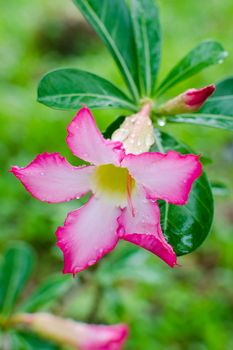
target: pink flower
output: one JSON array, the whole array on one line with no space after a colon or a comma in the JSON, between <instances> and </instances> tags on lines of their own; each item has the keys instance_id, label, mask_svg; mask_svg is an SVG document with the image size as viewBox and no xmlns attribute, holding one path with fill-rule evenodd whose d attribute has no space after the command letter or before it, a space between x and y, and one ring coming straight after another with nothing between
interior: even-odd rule
<instances>
[{"instance_id":1,"label":"pink flower","mask_svg":"<svg viewBox=\"0 0 233 350\"><path fill-rule=\"evenodd\" d=\"M125 342L128 335L128 327L124 324L119 324L110 326L102 325L93 325L77 322L70 319L66 319L50 314L51 313L39 312L41 313L27 314L21 313L14 316L12 320L14 324L27 326L30 329L45 338L53 340L55 343L63 345L70 346L75 349L84 350L121 350Z\"/></svg>"},{"instance_id":2,"label":"pink flower","mask_svg":"<svg viewBox=\"0 0 233 350\"><path fill-rule=\"evenodd\" d=\"M167 115L171 114L172 115L176 114L189 113L195 112L199 110L210 96L214 93L215 89L215 85L210 85L200 89L190 89L179 95L167 101L162 105L158 108L157 112L160 114Z\"/></svg>"},{"instance_id":3,"label":"pink flower","mask_svg":"<svg viewBox=\"0 0 233 350\"><path fill-rule=\"evenodd\" d=\"M112 250L120 239L128 241L145 248L159 257L172 267L176 264L176 256L172 248L163 236L160 224L160 212L156 200L161 199L173 204L184 205L187 201L193 182L200 176L202 169L198 156L194 155L182 155L172 150L165 154L146 152L138 155L126 154L120 141L105 140L96 125L93 117L87 108L83 108L78 113L68 127L67 143L74 155L92 164L87 166L75 167L69 164L65 158L61 157L58 153L38 155L25 169L14 166L11 170L29 192L39 200L51 203L63 202L78 198L90 191L92 195L87 203L79 209L69 213L63 227L59 227L56 232L57 244L64 253L64 273L71 273L75 274L92 265Z\"/></svg>"}]
</instances>

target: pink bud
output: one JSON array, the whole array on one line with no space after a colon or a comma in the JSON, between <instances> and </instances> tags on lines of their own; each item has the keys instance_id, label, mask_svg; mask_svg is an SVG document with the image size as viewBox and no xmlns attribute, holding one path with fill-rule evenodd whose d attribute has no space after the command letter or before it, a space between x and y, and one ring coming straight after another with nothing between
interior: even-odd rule
<instances>
[{"instance_id":1,"label":"pink bud","mask_svg":"<svg viewBox=\"0 0 233 350\"><path fill-rule=\"evenodd\" d=\"M128 116L121 125L120 128L115 131L112 136L112 141L118 141L122 142L125 150L127 154L131 153L134 154L138 154L148 152L151 146L155 143L154 136L154 129L150 117L152 106L151 102L147 102L138 113Z\"/></svg>"},{"instance_id":2,"label":"pink bud","mask_svg":"<svg viewBox=\"0 0 233 350\"><path fill-rule=\"evenodd\" d=\"M193 111L197 111L213 93L215 91L215 87L214 85L210 85L201 89L193 89L187 90L187 92L182 95L184 95L184 99L186 106L188 106Z\"/></svg>"},{"instance_id":3,"label":"pink bud","mask_svg":"<svg viewBox=\"0 0 233 350\"><path fill-rule=\"evenodd\" d=\"M166 115L172 115L185 113L194 112L198 111L206 101L213 93L215 91L215 87L214 85L210 85L201 89L190 89L185 92L166 102L157 109L156 113Z\"/></svg>"},{"instance_id":4,"label":"pink bud","mask_svg":"<svg viewBox=\"0 0 233 350\"><path fill-rule=\"evenodd\" d=\"M70 319L66 319L47 313L36 313L32 314L21 314L15 315L12 321L15 324L21 324L26 326L33 331L45 338L52 340L56 343L62 345L70 346L75 349L82 350L121 350L125 342L128 335L128 329L127 325L121 324L109 326L103 325L91 325L74 321Z\"/></svg>"}]
</instances>

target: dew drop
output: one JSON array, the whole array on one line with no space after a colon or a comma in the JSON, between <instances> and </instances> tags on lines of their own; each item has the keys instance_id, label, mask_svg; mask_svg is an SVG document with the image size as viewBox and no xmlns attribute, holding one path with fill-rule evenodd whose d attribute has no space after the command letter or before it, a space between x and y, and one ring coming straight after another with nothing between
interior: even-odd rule
<instances>
[{"instance_id":1,"label":"dew drop","mask_svg":"<svg viewBox=\"0 0 233 350\"><path fill-rule=\"evenodd\" d=\"M158 125L162 127L166 125L166 121L165 118L159 118L157 121Z\"/></svg>"},{"instance_id":2,"label":"dew drop","mask_svg":"<svg viewBox=\"0 0 233 350\"><path fill-rule=\"evenodd\" d=\"M119 232L117 232L119 237L122 237L125 233L125 231L123 227L122 227L117 231Z\"/></svg>"},{"instance_id":3,"label":"dew drop","mask_svg":"<svg viewBox=\"0 0 233 350\"><path fill-rule=\"evenodd\" d=\"M44 172L41 172L40 175L43 176L44 176Z\"/></svg>"},{"instance_id":4,"label":"dew drop","mask_svg":"<svg viewBox=\"0 0 233 350\"><path fill-rule=\"evenodd\" d=\"M89 266L91 266L95 264L96 262L96 260L94 259L92 260L91 260L86 264Z\"/></svg>"},{"instance_id":5,"label":"dew drop","mask_svg":"<svg viewBox=\"0 0 233 350\"><path fill-rule=\"evenodd\" d=\"M146 146L151 146L154 142L153 138L149 135L147 135L145 142L146 142Z\"/></svg>"}]
</instances>

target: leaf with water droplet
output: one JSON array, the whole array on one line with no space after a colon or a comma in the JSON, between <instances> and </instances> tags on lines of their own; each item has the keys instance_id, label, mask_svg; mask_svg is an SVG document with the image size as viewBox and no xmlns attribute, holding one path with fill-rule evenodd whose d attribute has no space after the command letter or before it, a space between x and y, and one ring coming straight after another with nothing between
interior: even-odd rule
<instances>
[{"instance_id":1,"label":"leaf with water droplet","mask_svg":"<svg viewBox=\"0 0 233 350\"><path fill-rule=\"evenodd\" d=\"M169 242L173 247L177 255L182 255L190 253L202 244L209 232L213 221L213 198L211 188L205 172L203 172L202 176L193 184L189 199L187 204L182 206L167 204L163 201L159 201L159 204L161 212L161 224L164 235L167 237ZM183 154L194 153L189 147L179 142L174 138L166 133L155 130L157 138L159 138L161 145L165 152L172 150ZM155 143L150 150L151 152L160 151Z\"/></svg>"}]
</instances>

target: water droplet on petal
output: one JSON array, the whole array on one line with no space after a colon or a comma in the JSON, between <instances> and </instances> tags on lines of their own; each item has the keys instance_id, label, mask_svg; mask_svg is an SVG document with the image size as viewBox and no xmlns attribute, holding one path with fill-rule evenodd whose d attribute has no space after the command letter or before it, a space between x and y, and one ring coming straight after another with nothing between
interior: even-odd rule
<instances>
[{"instance_id":1,"label":"water droplet on petal","mask_svg":"<svg viewBox=\"0 0 233 350\"><path fill-rule=\"evenodd\" d=\"M96 262L96 260L94 259L92 260L91 260L86 264L89 266L91 266L95 264Z\"/></svg>"},{"instance_id":2,"label":"water droplet on petal","mask_svg":"<svg viewBox=\"0 0 233 350\"><path fill-rule=\"evenodd\" d=\"M41 172L40 175L43 176L44 176L44 172Z\"/></svg>"},{"instance_id":3,"label":"water droplet on petal","mask_svg":"<svg viewBox=\"0 0 233 350\"><path fill-rule=\"evenodd\" d=\"M118 236L121 237L125 234L125 231L123 227L120 227L120 228L117 233L118 233Z\"/></svg>"}]
</instances>

